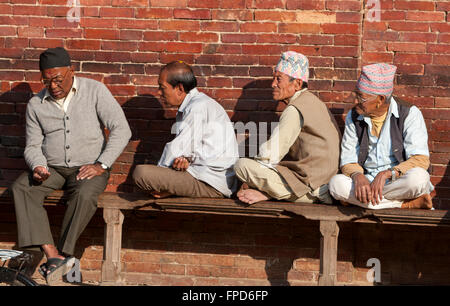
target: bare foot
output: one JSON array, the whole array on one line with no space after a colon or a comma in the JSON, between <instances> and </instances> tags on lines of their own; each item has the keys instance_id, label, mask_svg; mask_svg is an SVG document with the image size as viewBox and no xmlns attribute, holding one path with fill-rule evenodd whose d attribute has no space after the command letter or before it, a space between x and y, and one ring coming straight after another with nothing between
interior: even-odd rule
<instances>
[{"instance_id":1,"label":"bare foot","mask_svg":"<svg viewBox=\"0 0 450 306\"><path fill-rule=\"evenodd\" d=\"M349 206L350 204L349 203L342 200L340 200L341 205L345 206Z\"/></svg>"},{"instance_id":2,"label":"bare foot","mask_svg":"<svg viewBox=\"0 0 450 306\"><path fill-rule=\"evenodd\" d=\"M154 198L161 199L166 198L172 195L172 194L166 191L160 191L162 192L155 191L151 191L150 193Z\"/></svg>"},{"instance_id":3,"label":"bare foot","mask_svg":"<svg viewBox=\"0 0 450 306\"><path fill-rule=\"evenodd\" d=\"M417 198L410 200L405 200L402 205L401 208L405 208L424 209L431 209L432 207L432 202L430 194L425 194Z\"/></svg>"},{"instance_id":4,"label":"bare foot","mask_svg":"<svg viewBox=\"0 0 450 306\"><path fill-rule=\"evenodd\" d=\"M257 202L268 200L270 198L263 193L257 190L253 189L243 189L245 190L240 190L237 195L240 201L241 201L248 204L253 204Z\"/></svg>"}]
</instances>

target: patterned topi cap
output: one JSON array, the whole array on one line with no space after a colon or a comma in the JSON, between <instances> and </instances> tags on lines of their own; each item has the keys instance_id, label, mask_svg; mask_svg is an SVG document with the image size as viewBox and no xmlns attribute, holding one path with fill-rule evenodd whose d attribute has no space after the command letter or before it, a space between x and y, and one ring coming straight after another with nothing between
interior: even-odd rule
<instances>
[{"instance_id":1,"label":"patterned topi cap","mask_svg":"<svg viewBox=\"0 0 450 306\"><path fill-rule=\"evenodd\" d=\"M300 79L305 82L308 82L309 74L309 66L308 59L302 54L292 51L288 51L283 53L282 53L281 57L275 69L277 71L279 71L297 79Z\"/></svg>"},{"instance_id":2,"label":"patterned topi cap","mask_svg":"<svg viewBox=\"0 0 450 306\"><path fill-rule=\"evenodd\" d=\"M384 63L377 63L362 67L362 71L357 83L357 89L362 92L369 94L376 95L383 95L388 97L392 94L394 86L394 81L395 73L397 68L396 66Z\"/></svg>"}]
</instances>

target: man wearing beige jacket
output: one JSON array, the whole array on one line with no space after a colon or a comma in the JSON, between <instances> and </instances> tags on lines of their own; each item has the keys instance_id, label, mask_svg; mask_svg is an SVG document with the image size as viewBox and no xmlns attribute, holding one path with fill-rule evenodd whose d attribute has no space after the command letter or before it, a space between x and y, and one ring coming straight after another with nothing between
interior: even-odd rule
<instances>
[{"instance_id":1,"label":"man wearing beige jacket","mask_svg":"<svg viewBox=\"0 0 450 306\"><path fill-rule=\"evenodd\" d=\"M269 140L261 145L259 153L254 159L242 158L235 164L235 170L237 177L244 183L237 195L242 202L250 204L271 199L315 203L333 203L328 191L328 181L338 172L340 134L335 121L325 104L316 96L308 91L307 85L309 74L308 60L304 55L290 51L283 53L276 67L272 84L274 100L285 102L287 106L281 115L279 124L275 129Z\"/></svg>"}]
</instances>

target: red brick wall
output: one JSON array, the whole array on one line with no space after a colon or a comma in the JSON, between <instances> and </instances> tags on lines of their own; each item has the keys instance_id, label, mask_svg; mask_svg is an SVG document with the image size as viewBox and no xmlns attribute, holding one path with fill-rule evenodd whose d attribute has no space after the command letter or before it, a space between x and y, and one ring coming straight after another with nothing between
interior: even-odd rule
<instances>
[{"instance_id":1,"label":"red brick wall","mask_svg":"<svg viewBox=\"0 0 450 306\"><path fill-rule=\"evenodd\" d=\"M133 131L132 140L114 166L108 190L133 190L128 178L132 164L157 160L165 142L169 140L175 110L163 107L157 99L157 76L161 65L173 60L182 60L192 64L198 77L200 89L213 97L223 105L233 121L275 122L282 106L272 101L269 87L273 67L283 51L296 50L308 56L311 68L310 89L326 102L342 127L344 116L352 105L350 96L362 64L384 61L398 66L395 93L421 108L427 123L432 164L431 175L437 190L433 193L435 208L450 209L450 140L448 131L450 126L450 98L448 65L450 60L449 2L444 0L426 1L380 0L381 18L380 22L367 22L367 15L371 8L363 7L367 1L357 0L132 0L81 0L80 22L69 22L66 17L69 10L66 0L0 0L0 186L9 185L26 167L22 158L24 143L24 112L29 96L43 88L39 81L38 56L46 47L65 46L72 55L78 74L105 82L122 105ZM152 262L151 253L132 250L138 238L125 243L124 256L130 256L130 262ZM302 280L317 277L317 257L310 265L295 262L293 271L316 271L308 276L293 273L293 279ZM233 258L237 275L243 279L251 278L247 273L261 275L261 261L234 255L255 265L256 272L239 272L238 260ZM100 249L89 247L83 257L87 264L98 269ZM181 268L172 266L173 261L167 259L167 265L158 268L161 283L168 281L164 276L178 273ZM189 222L196 226L212 227L216 219L198 217ZM176 253L186 257L185 273L190 260L196 262L197 258L189 255L192 250L180 248ZM132 231L124 235L155 235L143 225L144 231ZM149 245L157 254L163 240L159 237ZM247 238L235 233L232 239L245 242ZM139 264L129 264L128 271L139 270ZM179 231L170 231L171 239L178 239ZM292 243L284 231L280 239ZM255 237L253 247L264 248ZM211 254L211 249L205 248L199 254ZM408 233L412 227L404 227L401 232ZM382 235L391 235L382 227ZM318 241L318 231L311 232ZM174 227L180 221L174 216ZM275 227L283 229L295 224ZM205 273L199 267L197 274Z\"/></svg>"}]
</instances>

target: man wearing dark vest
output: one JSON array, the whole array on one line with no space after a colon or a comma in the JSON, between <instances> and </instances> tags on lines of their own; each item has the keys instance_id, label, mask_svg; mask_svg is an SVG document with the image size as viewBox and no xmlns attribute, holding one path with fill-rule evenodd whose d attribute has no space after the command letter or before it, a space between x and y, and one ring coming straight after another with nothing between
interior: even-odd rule
<instances>
[{"instance_id":1,"label":"man wearing dark vest","mask_svg":"<svg viewBox=\"0 0 450 306\"><path fill-rule=\"evenodd\" d=\"M371 209L396 208L417 208L432 209L432 203L430 193L433 189L427 170L430 164L429 158L427 129L421 112L417 107L392 96L396 67L385 63L364 66L358 81L355 100L356 106L347 114L344 133L341 146L341 173L331 179L329 186L331 195L345 205L352 204Z\"/></svg>"},{"instance_id":2,"label":"man wearing dark vest","mask_svg":"<svg viewBox=\"0 0 450 306\"><path fill-rule=\"evenodd\" d=\"M114 162L128 143L131 136L131 131L121 107L104 84L94 80L75 76L69 53L63 48L49 48L41 54L39 64L44 89L28 101L26 112L26 142L24 157L29 169L18 178L11 187L14 200L18 229L18 246L22 248L42 250L47 258L47 262L42 265L39 270L50 285L60 282L64 274L69 271L75 260L73 256L76 242L96 211L98 196L103 192L107 185L110 169ZM68 200L58 243L54 243L48 217L43 204L43 199L55 189L66 189ZM104 127L111 132L106 140Z\"/></svg>"},{"instance_id":3,"label":"man wearing dark vest","mask_svg":"<svg viewBox=\"0 0 450 306\"><path fill-rule=\"evenodd\" d=\"M275 69L272 85L274 100L285 102L287 106L281 115L279 124L274 130L269 140L261 145L258 154L254 159L242 158L235 164L235 170L237 177L244 183L237 195L242 202L250 204L270 199L315 203L333 203L328 191L328 181L338 172L340 134L335 121L327 106L316 96L307 90L307 85L309 73L308 60L304 55L290 51L283 53Z\"/></svg>"}]
</instances>

